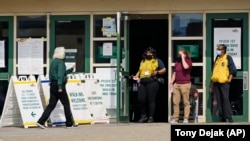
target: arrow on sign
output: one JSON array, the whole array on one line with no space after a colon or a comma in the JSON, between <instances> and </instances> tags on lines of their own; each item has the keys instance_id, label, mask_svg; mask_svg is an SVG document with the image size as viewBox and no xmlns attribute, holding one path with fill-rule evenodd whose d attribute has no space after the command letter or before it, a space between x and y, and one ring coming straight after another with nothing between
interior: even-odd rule
<instances>
[{"instance_id":1,"label":"arrow on sign","mask_svg":"<svg viewBox=\"0 0 250 141\"><path fill-rule=\"evenodd\" d=\"M32 118L33 117L36 115L33 111L31 114Z\"/></svg>"}]
</instances>

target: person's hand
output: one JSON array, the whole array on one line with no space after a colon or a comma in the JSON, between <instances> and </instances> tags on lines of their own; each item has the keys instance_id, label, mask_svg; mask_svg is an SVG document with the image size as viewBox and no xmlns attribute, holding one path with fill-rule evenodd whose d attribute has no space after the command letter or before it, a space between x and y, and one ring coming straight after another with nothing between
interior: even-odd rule
<instances>
[{"instance_id":1,"label":"person's hand","mask_svg":"<svg viewBox=\"0 0 250 141\"><path fill-rule=\"evenodd\" d=\"M170 83L169 86L171 93L173 92L173 83Z\"/></svg>"},{"instance_id":2,"label":"person's hand","mask_svg":"<svg viewBox=\"0 0 250 141\"><path fill-rule=\"evenodd\" d=\"M158 73L158 71L154 71L152 74L152 76L156 76Z\"/></svg>"},{"instance_id":3,"label":"person's hand","mask_svg":"<svg viewBox=\"0 0 250 141\"><path fill-rule=\"evenodd\" d=\"M59 90L58 88L58 92L61 93L62 91L61 87Z\"/></svg>"},{"instance_id":4,"label":"person's hand","mask_svg":"<svg viewBox=\"0 0 250 141\"><path fill-rule=\"evenodd\" d=\"M76 65L75 63L74 65L70 68L75 69Z\"/></svg>"},{"instance_id":5,"label":"person's hand","mask_svg":"<svg viewBox=\"0 0 250 141\"><path fill-rule=\"evenodd\" d=\"M210 86L210 90L209 90L211 93L215 91L214 90L213 86Z\"/></svg>"},{"instance_id":6,"label":"person's hand","mask_svg":"<svg viewBox=\"0 0 250 141\"><path fill-rule=\"evenodd\" d=\"M135 75L135 76L132 75L133 80L138 80L139 78L139 77Z\"/></svg>"},{"instance_id":7,"label":"person's hand","mask_svg":"<svg viewBox=\"0 0 250 141\"><path fill-rule=\"evenodd\" d=\"M183 57L181 58L185 57L185 54L183 52L179 52L180 57Z\"/></svg>"}]
</instances>

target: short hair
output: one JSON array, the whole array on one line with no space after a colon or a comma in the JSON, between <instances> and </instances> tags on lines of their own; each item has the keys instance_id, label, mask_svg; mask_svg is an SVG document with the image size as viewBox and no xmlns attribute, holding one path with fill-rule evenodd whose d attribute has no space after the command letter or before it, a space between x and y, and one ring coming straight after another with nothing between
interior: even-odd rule
<instances>
[{"instance_id":1,"label":"short hair","mask_svg":"<svg viewBox=\"0 0 250 141\"><path fill-rule=\"evenodd\" d=\"M65 57L65 48L63 47L56 47L54 51L53 58L53 59L57 58L58 59L64 59Z\"/></svg>"},{"instance_id":2,"label":"short hair","mask_svg":"<svg viewBox=\"0 0 250 141\"><path fill-rule=\"evenodd\" d=\"M220 44L217 46L222 46L225 51L225 54L227 50L227 46L224 44Z\"/></svg>"},{"instance_id":3,"label":"short hair","mask_svg":"<svg viewBox=\"0 0 250 141\"><path fill-rule=\"evenodd\" d=\"M152 53L155 58L157 58L157 54L156 49L152 47L148 47L145 51L144 53L145 55L148 51Z\"/></svg>"}]
</instances>

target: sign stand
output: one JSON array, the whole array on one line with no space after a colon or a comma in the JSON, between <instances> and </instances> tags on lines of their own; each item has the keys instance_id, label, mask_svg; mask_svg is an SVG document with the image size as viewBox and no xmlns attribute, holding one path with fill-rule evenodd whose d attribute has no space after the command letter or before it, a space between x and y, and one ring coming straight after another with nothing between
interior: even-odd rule
<instances>
[{"instance_id":1,"label":"sign stand","mask_svg":"<svg viewBox=\"0 0 250 141\"><path fill-rule=\"evenodd\" d=\"M104 100L102 94L102 89L100 85L99 81L94 74L79 74L82 81L83 87L86 94L87 100L91 114L93 117L93 122L96 123L109 123L109 118L106 116L108 115L106 109L104 102Z\"/></svg>"},{"instance_id":2,"label":"sign stand","mask_svg":"<svg viewBox=\"0 0 250 141\"><path fill-rule=\"evenodd\" d=\"M38 80L38 85L41 97L42 97L43 104L45 107L49 104L50 92L50 88L49 83L50 85L50 81L48 77L49 76L39 75ZM51 125L54 126L61 125L65 125L66 120L64 112L64 108L61 102L59 100L55 108L51 113L49 119Z\"/></svg>"},{"instance_id":3,"label":"sign stand","mask_svg":"<svg viewBox=\"0 0 250 141\"><path fill-rule=\"evenodd\" d=\"M43 112L43 108L36 81L34 76L30 76L28 79L26 76L19 76L19 78L15 77L17 76L12 76L11 79L9 86L5 105L4 106L3 115L1 121L1 126L21 125L21 124L25 127L23 128L33 127L37 127L36 123L40 117ZM15 102L19 104L15 104L15 103Z\"/></svg>"},{"instance_id":4,"label":"sign stand","mask_svg":"<svg viewBox=\"0 0 250 141\"><path fill-rule=\"evenodd\" d=\"M69 74L68 77L68 81L66 87L67 93L69 98L71 110L75 125L76 124L91 124L93 123L93 119L89 110L89 108L87 102L86 95L83 89L83 86L80 79L79 75L77 76L78 75Z\"/></svg>"},{"instance_id":5,"label":"sign stand","mask_svg":"<svg viewBox=\"0 0 250 141\"><path fill-rule=\"evenodd\" d=\"M6 96L6 97L2 114L0 122L0 126L2 127L7 126L21 126L22 123L20 111L18 105L17 99L15 95L13 83L13 78L12 76L9 82L8 89Z\"/></svg>"}]
</instances>

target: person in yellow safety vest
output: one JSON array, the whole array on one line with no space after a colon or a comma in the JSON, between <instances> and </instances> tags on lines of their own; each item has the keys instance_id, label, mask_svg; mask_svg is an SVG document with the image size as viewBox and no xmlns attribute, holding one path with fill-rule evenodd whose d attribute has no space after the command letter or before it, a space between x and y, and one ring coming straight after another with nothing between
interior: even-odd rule
<instances>
[{"instance_id":1,"label":"person in yellow safety vest","mask_svg":"<svg viewBox=\"0 0 250 141\"><path fill-rule=\"evenodd\" d=\"M227 48L227 46L223 44L219 44L217 47L217 56L214 63L213 70L211 78L210 92L214 92L215 97L217 101L217 107L218 113L221 119L221 122L227 122L225 121L232 122L233 122L232 115L232 111L229 99L230 82L232 81L233 76L235 76L237 71L236 67L233 60L231 56L226 54Z\"/></svg>"},{"instance_id":2,"label":"person in yellow safety vest","mask_svg":"<svg viewBox=\"0 0 250 141\"><path fill-rule=\"evenodd\" d=\"M141 117L138 122L142 123L145 122L151 123L154 122L153 115L154 117L155 107L155 101L156 95L158 91L159 85L161 83L158 79L160 75L164 74L166 71L165 65L164 65L163 61L158 58L157 57L156 51L154 48L150 47L148 48L147 48L143 55L143 58L140 64L140 66L138 72L133 77L133 79L138 81L137 82L139 83L138 90L138 106L140 113ZM146 107L148 107L148 114L146 114Z\"/></svg>"}]
</instances>

